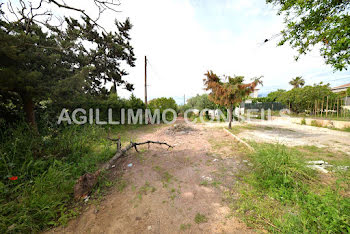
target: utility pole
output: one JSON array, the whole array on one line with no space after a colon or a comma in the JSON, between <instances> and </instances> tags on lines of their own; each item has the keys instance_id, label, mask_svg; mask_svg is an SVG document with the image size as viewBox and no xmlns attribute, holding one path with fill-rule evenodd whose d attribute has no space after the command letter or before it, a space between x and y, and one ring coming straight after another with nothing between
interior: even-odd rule
<instances>
[{"instance_id":1,"label":"utility pole","mask_svg":"<svg viewBox=\"0 0 350 234\"><path fill-rule=\"evenodd\" d=\"M148 105L147 100L147 58L145 55L145 88L144 86L145 90L145 116L146 116L147 116L147 109ZM148 124L148 119L145 117L145 124Z\"/></svg>"},{"instance_id":2,"label":"utility pole","mask_svg":"<svg viewBox=\"0 0 350 234\"><path fill-rule=\"evenodd\" d=\"M147 110L147 104L148 106L147 99L147 58L145 55L145 102L146 108Z\"/></svg>"}]
</instances>

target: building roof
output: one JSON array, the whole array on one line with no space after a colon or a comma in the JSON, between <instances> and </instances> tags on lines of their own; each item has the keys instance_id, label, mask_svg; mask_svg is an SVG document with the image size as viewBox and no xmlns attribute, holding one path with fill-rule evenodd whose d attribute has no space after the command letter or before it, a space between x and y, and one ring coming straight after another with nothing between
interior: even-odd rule
<instances>
[{"instance_id":1,"label":"building roof","mask_svg":"<svg viewBox=\"0 0 350 234\"><path fill-rule=\"evenodd\" d=\"M350 87L350 83L346 84L340 86L334 87L331 89L333 90L339 89L346 88Z\"/></svg>"}]
</instances>

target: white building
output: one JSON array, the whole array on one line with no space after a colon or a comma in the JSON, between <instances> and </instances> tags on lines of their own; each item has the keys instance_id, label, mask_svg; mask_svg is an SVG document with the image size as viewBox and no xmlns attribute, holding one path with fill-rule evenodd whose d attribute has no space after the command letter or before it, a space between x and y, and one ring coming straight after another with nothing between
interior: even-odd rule
<instances>
[{"instance_id":1,"label":"white building","mask_svg":"<svg viewBox=\"0 0 350 234\"><path fill-rule=\"evenodd\" d=\"M254 90L250 95L251 98L258 98L258 95L259 89L254 89Z\"/></svg>"}]
</instances>

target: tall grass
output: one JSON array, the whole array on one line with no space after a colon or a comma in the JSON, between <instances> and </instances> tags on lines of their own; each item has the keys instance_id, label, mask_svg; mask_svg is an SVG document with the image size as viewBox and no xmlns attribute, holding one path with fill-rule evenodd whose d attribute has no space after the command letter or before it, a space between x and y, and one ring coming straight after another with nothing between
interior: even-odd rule
<instances>
[{"instance_id":1,"label":"tall grass","mask_svg":"<svg viewBox=\"0 0 350 234\"><path fill-rule=\"evenodd\" d=\"M72 199L74 183L78 177L87 172L95 172L99 164L109 159L113 154L115 150L105 138L106 130L97 126L70 126L60 131L44 137L32 134L25 124L14 129L1 132L0 155L0 172L2 176L0 180L0 233L19 233L38 232L46 228L66 223L70 217L76 215L76 211L70 208ZM9 180L14 176L19 178L16 180Z\"/></svg>"},{"instance_id":2,"label":"tall grass","mask_svg":"<svg viewBox=\"0 0 350 234\"><path fill-rule=\"evenodd\" d=\"M345 233L350 231L350 198L342 195L345 188L339 185L330 186L324 185L320 180L316 172L306 167L306 165L299 151L295 150L279 145L267 145L256 146L257 152L251 155L250 159L254 166L252 171L244 174L244 183L239 186L240 198L232 203L234 207L242 217L249 225L266 229L273 232L300 233Z\"/></svg>"}]
</instances>

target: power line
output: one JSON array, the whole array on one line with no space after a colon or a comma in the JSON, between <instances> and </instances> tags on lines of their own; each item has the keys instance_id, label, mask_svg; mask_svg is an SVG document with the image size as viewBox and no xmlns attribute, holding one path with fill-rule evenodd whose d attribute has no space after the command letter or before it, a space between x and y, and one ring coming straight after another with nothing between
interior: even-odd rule
<instances>
[{"instance_id":1,"label":"power line","mask_svg":"<svg viewBox=\"0 0 350 234\"><path fill-rule=\"evenodd\" d=\"M350 75L349 77L344 78L340 78L331 80L328 81L334 81L341 80L350 79Z\"/></svg>"},{"instance_id":2,"label":"power line","mask_svg":"<svg viewBox=\"0 0 350 234\"><path fill-rule=\"evenodd\" d=\"M148 64L151 69L150 70L155 74L157 79L160 79L161 78L159 74L152 64L152 62L151 64L148 57L147 62L148 60Z\"/></svg>"},{"instance_id":3,"label":"power line","mask_svg":"<svg viewBox=\"0 0 350 234\"><path fill-rule=\"evenodd\" d=\"M263 42L259 43L258 42L258 47L260 47L267 43L268 42L282 35L281 31L280 33L275 34L270 37L271 38L266 38Z\"/></svg>"}]
</instances>

